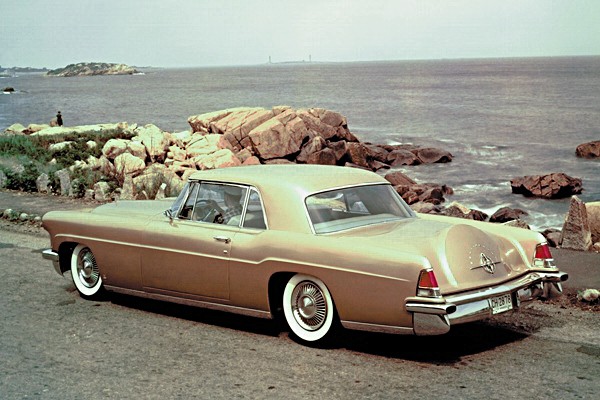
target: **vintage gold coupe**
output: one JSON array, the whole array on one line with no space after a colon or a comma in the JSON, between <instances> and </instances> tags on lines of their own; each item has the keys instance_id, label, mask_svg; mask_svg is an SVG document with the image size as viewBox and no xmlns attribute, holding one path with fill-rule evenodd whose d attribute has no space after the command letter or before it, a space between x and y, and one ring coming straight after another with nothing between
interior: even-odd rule
<instances>
[{"instance_id":1,"label":"vintage gold coupe","mask_svg":"<svg viewBox=\"0 0 600 400\"><path fill-rule=\"evenodd\" d=\"M524 229L446 217L415 214L387 181L377 174L352 168L302 165L272 165L225 168L194 173L175 201L120 201L85 211L52 211L43 216L43 225L51 236L51 249L43 251L43 258L52 260L57 273L69 271L80 294L86 298L100 295L104 290L266 318L283 317L293 333L303 341L314 342L330 337L340 323L344 328L405 334L434 335L447 333L452 325L481 319L518 308L521 301L538 298L548 289L556 291L568 276L555 267L548 245L541 234Z\"/></svg>"}]
</instances>

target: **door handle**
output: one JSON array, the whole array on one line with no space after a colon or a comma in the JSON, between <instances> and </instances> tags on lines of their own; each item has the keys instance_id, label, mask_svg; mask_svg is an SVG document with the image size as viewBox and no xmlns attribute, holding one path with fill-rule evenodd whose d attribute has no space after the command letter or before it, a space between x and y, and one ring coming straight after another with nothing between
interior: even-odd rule
<instances>
[{"instance_id":1,"label":"door handle","mask_svg":"<svg viewBox=\"0 0 600 400\"><path fill-rule=\"evenodd\" d=\"M216 236L214 237L213 237L216 241L223 242L227 244L231 242L231 239L229 237L221 236Z\"/></svg>"}]
</instances>

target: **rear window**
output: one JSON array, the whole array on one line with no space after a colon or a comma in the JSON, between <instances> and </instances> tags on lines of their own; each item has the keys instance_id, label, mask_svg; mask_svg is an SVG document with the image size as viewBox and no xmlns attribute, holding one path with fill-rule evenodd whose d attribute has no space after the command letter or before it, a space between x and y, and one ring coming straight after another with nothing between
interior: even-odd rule
<instances>
[{"instance_id":1,"label":"rear window","mask_svg":"<svg viewBox=\"0 0 600 400\"><path fill-rule=\"evenodd\" d=\"M411 210L390 185L365 185L323 192L306 197L306 206L314 231L319 234L335 232L369 225L385 223L415 216Z\"/></svg>"}]
</instances>

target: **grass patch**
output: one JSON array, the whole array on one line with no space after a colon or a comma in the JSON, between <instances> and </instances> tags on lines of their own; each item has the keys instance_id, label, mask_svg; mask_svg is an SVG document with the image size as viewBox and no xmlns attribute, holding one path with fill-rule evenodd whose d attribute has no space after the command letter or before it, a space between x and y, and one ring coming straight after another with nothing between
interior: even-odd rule
<instances>
[{"instance_id":1,"label":"grass patch","mask_svg":"<svg viewBox=\"0 0 600 400\"><path fill-rule=\"evenodd\" d=\"M12 135L0 136L0 169L6 176L5 188L30 192L37 192L36 179L43 173L48 175L54 190L60 190L58 180L54 175L56 171L72 166L77 161L85 161L91 156L98 158L101 154L101 150L108 140L115 138L120 139L131 139L134 134L118 129L99 132L85 132L81 133L50 136L34 136ZM112 181L95 171L76 169L71 175L75 195L81 197L85 194L85 190L92 187L95 183L102 180ZM74 142L70 145L58 150L50 151L50 145L66 141ZM87 142L94 142L96 146L89 146Z\"/></svg>"}]
</instances>

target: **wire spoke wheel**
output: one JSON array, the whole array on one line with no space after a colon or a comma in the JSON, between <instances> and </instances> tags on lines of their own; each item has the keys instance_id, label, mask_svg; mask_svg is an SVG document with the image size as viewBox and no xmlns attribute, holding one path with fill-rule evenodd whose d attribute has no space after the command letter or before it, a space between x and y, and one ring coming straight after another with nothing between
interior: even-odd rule
<instances>
[{"instance_id":1,"label":"wire spoke wheel","mask_svg":"<svg viewBox=\"0 0 600 400\"><path fill-rule=\"evenodd\" d=\"M313 282L305 281L296 286L292 294L292 308L296 321L305 329L311 331L317 330L325 323L328 309L326 301L322 292Z\"/></svg>"},{"instance_id":2,"label":"wire spoke wheel","mask_svg":"<svg viewBox=\"0 0 600 400\"><path fill-rule=\"evenodd\" d=\"M333 300L329 291L323 282L316 278L298 274L290 279L286 285L283 296L283 305L286 322L294 334L301 339L308 342L313 342L323 339L331 330L333 324L334 314Z\"/></svg>"}]
</instances>

